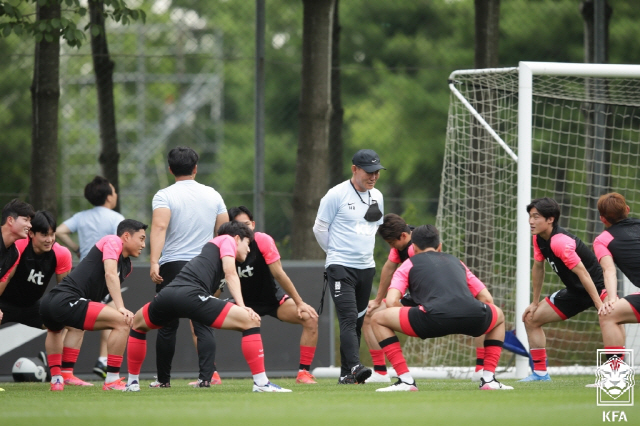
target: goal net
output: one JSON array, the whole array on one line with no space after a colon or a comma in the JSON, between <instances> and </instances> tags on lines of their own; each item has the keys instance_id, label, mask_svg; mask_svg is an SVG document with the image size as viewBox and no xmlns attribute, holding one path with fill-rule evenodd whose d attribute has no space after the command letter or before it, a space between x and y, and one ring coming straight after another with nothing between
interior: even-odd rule
<instances>
[{"instance_id":1,"label":"goal net","mask_svg":"<svg viewBox=\"0 0 640 426\"><path fill-rule=\"evenodd\" d=\"M462 259L487 286L496 303L505 313L507 330L515 330L519 339L528 347L521 315L530 302L531 237L525 207L532 199L547 196L555 199L561 206L560 225L579 237L589 246L603 229L596 206L599 195L613 191L622 192L631 208L631 215L640 216L640 66L535 63L527 62L517 68L458 71L450 75L451 97L437 221L443 243L443 250ZM595 309L591 309L566 321L545 325L549 366L567 373L591 373L592 369L574 367L595 365L596 349L604 347ZM474 370L475 352L472 338L457 335L424 341L409 338L403 347L409 364L449 370L450 377L468 377ZM542 298L564 287L555 273L546 265ZM519 365L516 375L523 378L528 372L528 361L524 358L513 359L510 352L504 350L500 366ZM637 325L628 326L627 347L640 346ZM619 288L629 292L639 290L620 284Z\"/></svg>"}]
</instances>

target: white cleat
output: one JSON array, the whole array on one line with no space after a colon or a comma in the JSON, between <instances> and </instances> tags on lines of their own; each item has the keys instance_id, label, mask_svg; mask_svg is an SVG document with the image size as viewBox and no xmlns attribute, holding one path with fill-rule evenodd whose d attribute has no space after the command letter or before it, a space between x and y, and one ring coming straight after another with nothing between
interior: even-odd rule
<instances>
[{"instance_id":1,"label":"white cleat","mask_svg":"<svg viewBox=\"0 0 640 426\"><path fill-rule=\"evenodd\" d=\"M366 384L373 383L391 383L391 380L389 374L381 374L374 371L371 376L367 379L366 379L364 383Z\"/></svg>"},{"instance_id":2,"label":"white cleat","mask_svg":"<svg viewBox=\"0 0 640 426\"><path fill-rule=\"evenodd\" d=\"M136 381L134 381L130 384L126 385L125 389L123 389L123 392L139 392L140 390L140 386L138 382Z\"/></svg>"},{"instance_id":3,"label":"white cleat","mask_svg":"<svg viewBox=\"0 0 640 426\"><path fill-rule=\"evenodd\" d=\"M483 376L484 370L480 370L475 372L474 372L471 377L471 381L474 382L480 382L480 381Z\"/></svg>"},{"instance_id":4,"label":"white cleat","mask_svg":"<svg viewBox=\"0 0 640 426\"><path fill-rule=\"evenodd\" d=\"M481 377L479 389L482 390L513 390L513 387L505 385L501 383L494 378L494 379L488 382L487 382L482 378Z\"/></svg>"},{"instance_id":5,"label":"white cleat","mask_svg":"<svg viewBox=\"0 0 640 426\"><path fill-rule=\"evenodd\" d=\"M277 385L270 382L263 386L258 386L258 385L254 383L253 388L253 392L292 392L292 390L283 388Z\"/></svg>"},{"instance_id":6,"label":"white cleat","mask_svg":"<svg viewBox=\"0 0 640 426\"><path fill-rule=\"evenodd\" d=\"M415 381L411 384L406 383L399 379L396 383L388 387L376 389L377 392L385 392L406 391L418 391Z\"/></svg>"}]
</instances>

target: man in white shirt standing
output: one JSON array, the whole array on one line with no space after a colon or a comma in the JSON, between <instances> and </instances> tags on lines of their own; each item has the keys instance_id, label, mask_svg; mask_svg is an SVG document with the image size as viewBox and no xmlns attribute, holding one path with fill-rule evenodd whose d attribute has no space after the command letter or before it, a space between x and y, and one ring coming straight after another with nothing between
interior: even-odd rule
<instances>
[{"instance_id":1,"label":"man in white shirt standing","mask_svg":"<svg viewBox=\"0 0 640 426\"><path fill-rule=\"evenodd\" d=\"M157 192L152 201L153 212L150 239L150 275L156 286L156 292L160 291L173 280L185 264L200 253L203 247L213 236L221 224L229 221L226 206L220 194L212 188L196 182L198 155L193 149L185 147L176 147L169 152L168 159L169 169L176 179L174 184ZM153 382L149 387L170 387L170 374L172 360L175 352L176 334L180 320L176 319L158 331L156 350L157 381ZM197 341L197 348L199 360L199 378L195 385L199 387L209 387L215 371L215 340L212 329L194 321L193 326Z\"/></svg>"},{"instance_id":2,"label":"man in white shirt standing","mask_svg":"<svg viewBox=\"0 0 640 426\"><path fill-rule=\"evenodd\" d=\"M380 191L374 188L383 167L377 154L373 150L365 149L357 151L352 159L352 178L330 189L321 201L313 230L319 244L327 254L325 265L326 281L335 305L340 327L341 374L338 384L364 383L373 373L360 363L359 352L362 325L367 308L375 272L375 264L373 256L376 231L383 221L383 197Z\"/></svg>"}]
</instances>

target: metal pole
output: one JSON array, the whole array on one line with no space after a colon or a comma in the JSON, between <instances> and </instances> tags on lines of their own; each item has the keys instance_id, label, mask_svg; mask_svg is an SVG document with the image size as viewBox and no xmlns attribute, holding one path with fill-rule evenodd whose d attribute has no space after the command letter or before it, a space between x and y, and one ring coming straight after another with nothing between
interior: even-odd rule
<instances>
[{"instance_id":1,"label":"metal pole","mask_svg":"<svg viewBox=\"0 0 640 426\"><path fill-rule=\"evenodd\" d=\"M255 43L255 55L256 65L255 72L255 149L254 172L254 184L253 213L257 231L264 231L265 227L264 204L264 164L265 154L264 141L265 137L264 124L264 110L265 76L264 64L265 50L265 0L256 0L256 20Z\"/></svg>"}]
</instances>

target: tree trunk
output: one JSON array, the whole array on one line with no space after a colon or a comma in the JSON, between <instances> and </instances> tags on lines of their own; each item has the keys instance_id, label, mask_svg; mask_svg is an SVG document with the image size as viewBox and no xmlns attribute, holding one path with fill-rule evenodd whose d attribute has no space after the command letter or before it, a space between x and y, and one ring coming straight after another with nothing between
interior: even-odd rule
<instances>
[{"instance_id":1,"label":"tree trunk","mask_svg":"<svg viewBox=\"0 0 640 426\"><path fill-rule=\"evenodd\" d=\"M341 28L339 24L339 0L335 0L334 12L332 50L331 85L331 105L332 109L330 121L329 152L329 187L333 187L345 179L345 171L343 168L343 147L342 130L344 111L341 101L340 42L340 36Z\"/></svg>"},{"instance_id":2,"label":"tree trunk","mask_svg":"<svg viewBox=\"0 0 640 426\"><path fill-rule=\"evenodd\" d=\"M329 122L331 115L331 81L332 31L335 0L303 0L303 49L301 98L299 115L300 125L293 204L294 217L292 227L292 250L294 259L320 259L325 256L316 241L312 229L320 200L328 189L328 173Z\"/></svg>"},{"instance_id":3,"label":"tree trunk","mask_svg":"<svg viewBox=\"0 0 640 426\"><path fill-rule=\"evenodd\" d=\"M113 72L115 63L110 59L103 16L104 3L100 1L89 0L90 23L100 28L100 32L97 36L91 35L91 46L97 91L99 129L100 127L101 150L99 161L101 165L102 175L109 180L114 187L119 191L118 164L119 158L113 90ZM115 210L120 211L120 197Z\"/></svg>"},{"instance_id":4,"label":"tree trunk","mask_svg":"<svg viewBox=\"0 0 640 426\"><path fill-rule=\"evenodd\" d=\"M475 0L475 68L490 68L497 67L499 63L499 22L500 0Z\"/></svg>"},{"instance_id":5,"label":"tree trunk","mask_svg":"<svg viewBox=\"0 0 640 426\"><path fill-rule=\"evenodd\" d=\"M32 103L32 141L30 203L37 209L46 209L56 216L57 210L58 118L60 91L59 78L60 50L60 37L55 35L50 43L43 38L41 42L35 42L34 73L31 89ZM46 6L36 6L36 20L60 18L61 12L60 2L54 0L50 0Z\"/></svg>"}]
</instances>

